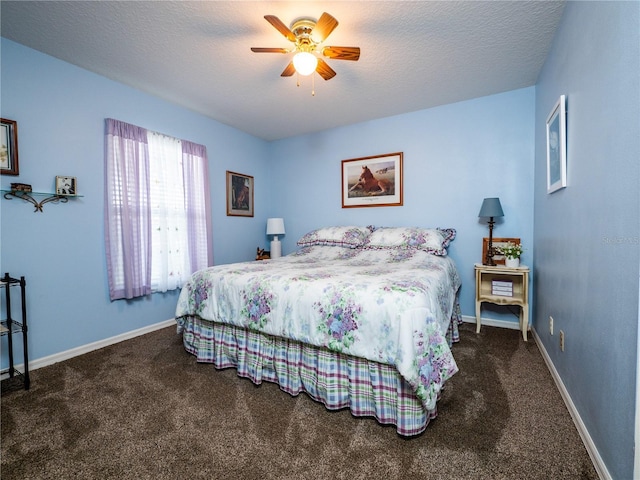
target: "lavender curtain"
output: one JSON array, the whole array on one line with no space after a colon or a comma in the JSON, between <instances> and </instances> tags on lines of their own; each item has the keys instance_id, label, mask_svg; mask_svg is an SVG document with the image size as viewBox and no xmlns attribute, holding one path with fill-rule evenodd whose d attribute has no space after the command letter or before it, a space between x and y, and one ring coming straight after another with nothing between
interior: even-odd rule
<instances>
[{"instance_id":1,"label":"lavender curtain","mask_svg":"<svg viewBox=\"0 0 640 480\"><path fill-rule=\"evenodd\" d=\"M110 298L114 300L124 298L129 299L151 293L151 215L149 199L149 158L147 142L147 131L142 128L112 119L106 119L105 186L105 232L107 264Z\"/></svg>"},{"instance_id":2,"label":"lavender curtain","mask_svg":"<svg viewBox=\"0 0 640 480\"><path fill-rule=\"evenodd\" d=\"M187 223L190 266L192 272L211 266L213 262L210 193L207 153L205 146L182 140L183 171L185 208L187 215Z\"/></svg>"},{"instance_id":3,"label":"lavender curtain","mask_svg":"<svg viewBox=\"0 0 640 480\"><path fill-rule=\"evenodd\" d=\"M105 238L110 300L134 298L152 293L152 222L150 180L150 163L147 130L113 119L106 119L105 172ZM186 217L190 274L213 264L210 192L206 147L180 139L182 150L184 205Z\"/></svg>"}]
</instances>

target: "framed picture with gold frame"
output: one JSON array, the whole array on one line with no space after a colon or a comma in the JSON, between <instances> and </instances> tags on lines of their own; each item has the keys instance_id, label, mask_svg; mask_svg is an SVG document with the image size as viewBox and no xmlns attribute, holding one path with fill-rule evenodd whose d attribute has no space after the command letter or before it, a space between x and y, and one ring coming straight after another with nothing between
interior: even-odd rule
<instances>
[{"instance_id":1,"label":"framed picture with gold frame","mask_svg":"<svg viewBox=\"0 0 640 480\"><path fill-rule=\"evenodd\" d=\"M521 238L492 238L492 244L494 251L499 247L508 243L513 243L517 245L521 243ZM486 257L488 248L489 238L484 236L483 240L482 251L482 263L484 264ZM505 265L505 257L500 254L494 254L493 260L496 265Z\"/></svg>"},{"instance_id":2,"label":"framed picture with gold frame","mask_svg":"<svg viewBox=\"0 0 640 480\"><path fill-rule=\"evenodd\" d=\"M403 152L351 159L342 161L342 208L366 207L403 206Z\"/></svg>"}]
</instances>

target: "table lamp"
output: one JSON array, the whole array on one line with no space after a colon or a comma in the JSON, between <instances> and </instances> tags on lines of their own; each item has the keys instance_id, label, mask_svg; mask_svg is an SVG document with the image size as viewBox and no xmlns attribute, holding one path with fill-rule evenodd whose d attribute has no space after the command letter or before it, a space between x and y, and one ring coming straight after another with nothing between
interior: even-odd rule
<instances>
[{"instance_id":1,"label":"table lamp","mask_svg":"<svg viewBox=\"0 0 640 480\"><path fill-rule=\"evenodd\" d=\"M489 241L485 259L483 259L483 265L495 266L493 259L494 254L492 242L492 235L494 223L494 217L502 217L504 215L499 198L484 198L478 217L489 217Z\"/></svg>"},{"instance_id":2,"label":"table lamp","mask_svg":"<svg viewBox=\"0 0 640 480\"><path fill-rule=\"evenodd\" d=\"M266 231L267 235L275 235L270 245L270 256L272 259L281 257L281 243L278 239L278 235L284 235L285 233L284 221L283 218L269 218L267 221L267 229Z\"/></svg>"}]
</instances>

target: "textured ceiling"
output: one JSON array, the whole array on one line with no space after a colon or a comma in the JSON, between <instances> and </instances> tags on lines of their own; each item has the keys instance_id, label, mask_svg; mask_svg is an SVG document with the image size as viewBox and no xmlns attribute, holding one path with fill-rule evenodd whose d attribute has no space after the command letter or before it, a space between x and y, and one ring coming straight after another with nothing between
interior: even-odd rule
<instances>
[{"instance_id":1,"label":"textured ceiling","mask_svg":"<svg viewBox=\"0 0 640 480\"><path fill-rule=\"evenodd\" d=\"M320 2L174 1L0 1L1 36L170 101L261 138L273 140L470 99L534 85L548 51L564 7L564 1L382 1ZM303 16L318 18L325 10L340 22L324 45L361 46L360 61L326 60L338 75L327 82L315 75L315 96L311 96L311 77L302 77L302 86L296 87L296 77L279 77L291 55L251 53L250 47L291 47L290 43L262 17L268 14L277 15L288 27L294 19Z\"/></svg>"}]
</instances>

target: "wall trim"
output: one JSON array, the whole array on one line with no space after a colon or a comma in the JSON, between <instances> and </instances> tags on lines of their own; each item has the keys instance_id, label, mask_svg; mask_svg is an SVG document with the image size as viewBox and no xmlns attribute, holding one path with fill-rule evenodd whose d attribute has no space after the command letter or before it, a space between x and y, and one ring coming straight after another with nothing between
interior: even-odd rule
<instances>
[{"instance_id":1,"label":"wall trim","mask_svg":"<svg viewBox=\"0 0 640 480\"><path fill-rule=\"evenodd\" d=\"M562 397L588 453L600 478L604 480L613 480L595 445L573 401L542 342L535 329L532 329L532 333L537 345Z\"/></svg>"},{"instance_id":2,"label":"wall trim","mask_svg":"<svg viewBox=\"0 0 640 480\"><path fill-rule=\"evenodd\" d=\"M176 320L173 318L158 323L120 334L115 336L74 348L61 352L34 360L29 362L29 370L31 371L63 361L108 346L142 335L174 325L176 325ZM19 371L24 372L24 363L15 366ZM9 377L8 373L3 373L0 379L4 379Z\"/></svg>"}]
</instances>

